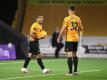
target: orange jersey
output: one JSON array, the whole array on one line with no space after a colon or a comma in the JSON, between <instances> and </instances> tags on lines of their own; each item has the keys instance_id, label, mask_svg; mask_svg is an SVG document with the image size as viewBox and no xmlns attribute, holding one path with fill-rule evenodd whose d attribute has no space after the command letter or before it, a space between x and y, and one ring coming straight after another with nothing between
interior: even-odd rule
<instances>
[{"instance_id":1,"label":"orange jersey","mask_svg":"<svg viewBox=\"0 0 107 80\"><path fill-rule=\"evenodd\" d=\"M64 18L63 26L66 26L66 41L69 42L78 42L79 40L79 31L78 33L79 29L78 29L80 26L81 21L80 18L77 16L76 15L72 16L73 17L69 16Z\"/></svg>"},{"instance_id":2,"label":"orange jersey","mask_svg":"<svg viewBox=\"0 0 107 80\"><path fill-rule=\"evenodd\" d=\"M39 34L42 30L42 25L41 25L36 22L37 23L34 23L31 27L30 32L32 32L36 34Z\"/></svg>"}]
</instances>

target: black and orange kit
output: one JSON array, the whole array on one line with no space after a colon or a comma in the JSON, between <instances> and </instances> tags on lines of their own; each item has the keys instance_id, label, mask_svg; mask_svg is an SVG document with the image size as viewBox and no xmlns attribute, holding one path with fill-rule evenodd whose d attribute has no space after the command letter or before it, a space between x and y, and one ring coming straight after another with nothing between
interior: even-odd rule
<instances>
[{"instance_id":1,"label":"black and orange kit","mask_svg":"<svg viewBox=\"0 0 107 80\"><path fill-rule=\"evenodd\" d=\"M73 51L77 51L79 39L79 29L81 21L81 20L78 16L74 15L75 16L70 17L72 16L65 17L63 22L63 26L67 27L66 28L65 33L66 33L66 37L65 50L67 52Z\"/></svg>"},{"instance_id":2,"label":"black and orange kit","mask_svg":"<svg viewBox=\"0 0 107 80\"><path fill-rule=\"evenodd\" d=\"M37 55L40 54L39 42L40 41L35 39L35 41L30 41L29 43L29 47L30 51L29 49L30 53L32 53L33 55ZM42 29L42 26L39 24L35 22L31 27L30 32L32 32L36 34L39 34Z\"/></svg>"}]
</instances>

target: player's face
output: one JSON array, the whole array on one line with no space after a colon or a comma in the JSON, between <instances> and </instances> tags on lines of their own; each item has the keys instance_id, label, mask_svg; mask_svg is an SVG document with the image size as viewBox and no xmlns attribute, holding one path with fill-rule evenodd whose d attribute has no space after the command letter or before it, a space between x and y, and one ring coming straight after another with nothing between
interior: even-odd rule
<instances>
[{"instance_id":1,"label":"player's face","mask_svg":"<svg viewBox=\"0 0 107 80\"><path fill-rule=\"evenodd\" d=\"M37 22L39 23L43 23L43 16L41 16L37 18Z\"/></svg>"},{"instance_id":2,"label":"player's face","mask_svg":"<svg viewBox=\"0 0 107 80\"><path fill-rule=\"evenodd\" d=\"M74 14L75 11L73 11L70 9L68 9L68 14L70 15Z\"/></svg>"}]
</instances>

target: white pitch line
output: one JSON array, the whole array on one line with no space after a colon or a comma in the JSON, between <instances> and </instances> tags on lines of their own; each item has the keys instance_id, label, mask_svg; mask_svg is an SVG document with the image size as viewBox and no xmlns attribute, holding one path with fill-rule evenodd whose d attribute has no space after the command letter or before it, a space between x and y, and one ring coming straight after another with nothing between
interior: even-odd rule
<instances>
[{"instance_id":1,"label":"white pitch line","mask_svg":"<svg viewBox=\"0 0 107 80\"><path fill-rule=\"evenodd\" d=\"M0 63L0 65L5 64L12 64L21 63L25 63L23 62L4 62Z\"/></svg>"},{"instance_id":2,"label":"white pitch line","mask_svg":"<svg viewBox=\"0 0 107 80\"><path fill-rule=\"evenodd\" d=\"M64 75L61 73L57 74L50 74L42 75L30 76L19 77L9 78L0 79L1 80L13 80L18 79L29 78L38 77L51 76L60 75ZM97 72L102 70L89 70L87 71L82 71L77 73L84 73L93 72Z\"/></svg>"},{"instance_id":3,"label":"white pitch line","mask_svg":"<svg viewBox=\"0 0 107 80\"><path fill-rule=\"evenodd\" d=\"M1 62L0 65L3 64L13 64L20 63L24 63L24 59L23 61L16 62L18 61L14 62ZM49 62L52 61L50 62L58 61L62 61L62 59L60 60L61 59L57 60L44 60L44 62ZM36 60L34 61L30 61L32 62L36 62Z\"/></svg>"},{"instance_id":4,"label":"white pitch line","mask_svg":"<svg viewBox=\"0 0 107 80\"><path fill-rule=\"evenodd\" d=\"M97 72L102 70L90 70L88 71L82 71L77 73L82 73L93 72Z\"/></svg>"}]
</instances>

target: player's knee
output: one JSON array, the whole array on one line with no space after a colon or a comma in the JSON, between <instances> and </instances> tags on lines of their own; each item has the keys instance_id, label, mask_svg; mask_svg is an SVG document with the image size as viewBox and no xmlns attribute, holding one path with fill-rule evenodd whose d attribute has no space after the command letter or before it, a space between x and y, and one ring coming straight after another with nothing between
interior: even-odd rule
<instances>
[{"instance_id":1,"label":"player's knee","mask_svg":"<svg viewBox=\"0 0 107 80\"><path fill-rule=\"evenodd\" d=\"M67 55L67 58L69 58L73 56Z\"/></svg>"},{"instance_id":2,"label":"player's knee","mask_svg":"<svg viewBox=\"0 0 107 80\"><path fill-rule=\"evenodd\" d=\"M27 57L32 58L32 54L30 52Z\"/></svg>"},{"instance_id":3,"label":"player's knee","mask_svg":"<svg viewBox=\"0 0 107 80\"><path fill-rule=\"evenodd\" d=\"M35 56L38 58L42 58L43 57L39 54Z\"/></svg>"},{"instance_id":4,"label":"player's knee","mask_svg":"<svg viewBox=\"0 0 107 80\"><path fill-rule=\"evenodd\" d=\"M75 52L73 52L72 56L75 57L77 56L77 53Z\"/></svg>"},{"instance_id":5,"label":"player's knee","mask_svg":"<svg viewBox=\"0 0 107 80\"><path fill-rule=\"evenodd\" d=\"M67 55L68 58L73 57L72 54L72 52L68 52Z\"/></svg>"}]
</instances>

